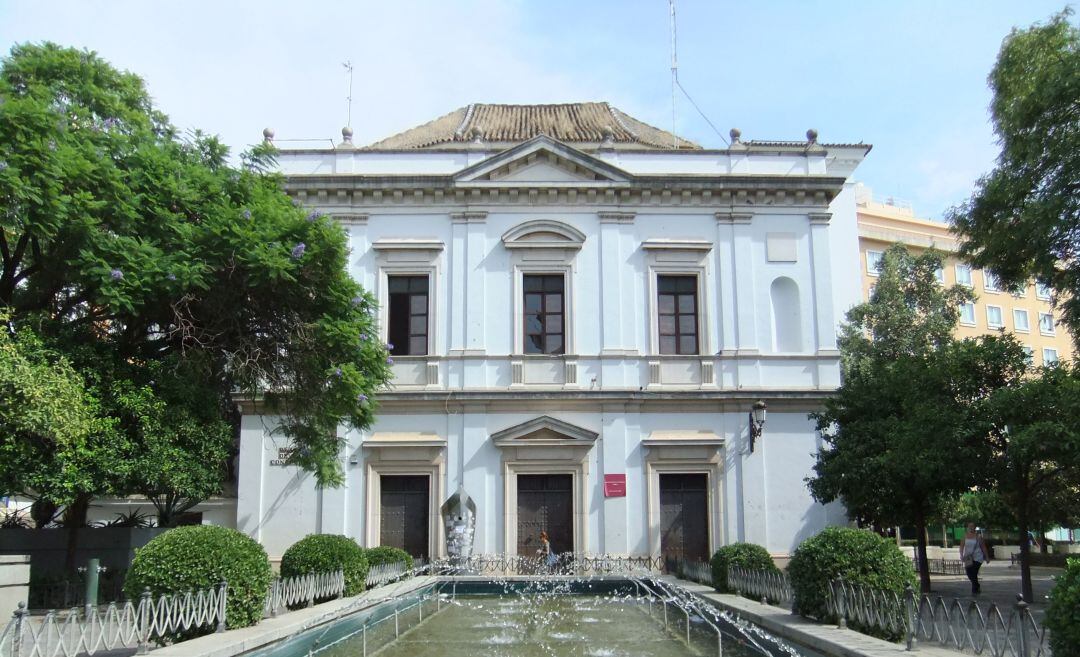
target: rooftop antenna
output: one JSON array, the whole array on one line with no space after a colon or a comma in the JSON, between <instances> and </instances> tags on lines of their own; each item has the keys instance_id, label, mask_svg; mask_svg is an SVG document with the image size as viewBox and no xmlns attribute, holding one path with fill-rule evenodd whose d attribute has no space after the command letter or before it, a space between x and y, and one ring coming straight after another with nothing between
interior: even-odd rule
<instances>
[{"instance_id":1,"label":"rooftop antenna","mask_svg":"<svg viewBox=\"0 0 1080 657\"><path fill-rule=\"evenodd\" d=\"M673 148L678 149L678 137L676 131L676 88L678 84L678 73L677 50L675 0L669 0L670 16L671 69L672 119Z\"/></svg>"},{"instance_id":2,"label":"rooftop antenna","mask_svg":"<svg viewBox=\"0 0 1080 657\"><path fill-rule=\"evenodd\" d=\"M353 66L350 60L342 63L348 77L348 92L346 97L347 109L347 120L346 127L351 129L351 111L352 97L353 75Z\"/></svg>"}]
</instances>

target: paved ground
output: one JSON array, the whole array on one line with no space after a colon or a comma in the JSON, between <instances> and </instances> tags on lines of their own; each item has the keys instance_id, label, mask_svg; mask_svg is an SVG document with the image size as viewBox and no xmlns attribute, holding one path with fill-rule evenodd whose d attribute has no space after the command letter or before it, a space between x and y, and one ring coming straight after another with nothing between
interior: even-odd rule
<instances>
[{"instance_id":1,"label":"paved ground","mask_svg":"<svg viewBox=\"0 0 1080 657\"><path fill-rule=\"evenodd\" d=\"M1020 591L1020 565L1010 566L1009 561L993 561L982 567L979 578L982 588L980 596L971 596L970 583L966 576L931 575L932 587L932 595L965 600L976 600L982 605L993 603L1000 607L1006 607L1016 603L1016 596ZM1029 601L1035 620L1041 624L1047 603L1047 596L1054 584L1054 576L1062 573L1062 569L1042 568L1032 568L1032 581L1035 600Z\"/></svg>"}]
</instances>

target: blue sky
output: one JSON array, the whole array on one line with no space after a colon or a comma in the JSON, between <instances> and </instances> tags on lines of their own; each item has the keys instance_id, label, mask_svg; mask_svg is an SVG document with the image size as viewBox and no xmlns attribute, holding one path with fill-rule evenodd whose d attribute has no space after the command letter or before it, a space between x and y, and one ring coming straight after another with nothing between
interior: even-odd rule
<instances>
[{"instance_id":1,"label":"blue sky","mask_svg":"<svg viewBox=\"0 0 1080 657\"><path fill-rule=\"evenodd\" d=\"M367 2L275 2L95 0L64 2L0 0L0 50L6 53L15 42L48 40L95 50L116 65L142 75L160 107L182 128L202 128L239 151L260 138L262 127L273 126L279 138L336 138L346 119L343 60L355 66L352 121L357 143L369 143L472 102L559 102L607 100L636 117L668 130L672 126L668 0L401 1ZM1043 20L1066 5L1060 0L766 1L676 0L681 83L725 137L730 127L741 128L744 139L801 139L812 126L824 141L873 143L874 150L855 174L878 194L912 201L918 214L934 218L967 197L976 178L992 166L997 150L988 120L986 77L1009 29ZM681 95L676 100L676 131L706 146L723 147L723 141Z\"/></svg>"}]
</instances>

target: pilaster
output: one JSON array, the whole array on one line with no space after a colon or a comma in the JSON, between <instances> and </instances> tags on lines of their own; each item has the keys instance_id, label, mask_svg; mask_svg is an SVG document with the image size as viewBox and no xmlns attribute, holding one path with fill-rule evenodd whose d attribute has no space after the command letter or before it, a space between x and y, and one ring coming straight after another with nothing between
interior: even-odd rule
<instances>
[{"instance_id":1,"label":"pilaster","mask_svg":"<svg viewBox=\"0 0 1080 657\"><path fill-rule=\"evenodd\" d=\"M626 284L631 277L626 275L627 270L626 261L628 257L626 242L635 218L634 212L598 212L600 227L600 259L601 279L605 283L600 287L601 300L600 319L601 354L623 355L634 341L634 322L631 318L633 297L627 292ZM618 360L609 359L603 361L601 367L602 382L606 386L621 386L626 385L623 363Z\"/></svg>"},{"instance_id":2,"label":"pilaster","mask_svg":"<svg viewBox=\"0 0 1080 657\"><path fill-rule=\"evenodd\" d=\"M817 352L834 352L837 348L833 298L833 285L831 267L830 238L828 230L832 213L824 212L808 213L810 229L812 292L812 306L814 310L815 339L814 344ZM819 371L823 367L834 367L820 364L817 379L818 385L825 383L833 383L834 376L830 376L828 372Z\"/></svg>"}]
</instances>

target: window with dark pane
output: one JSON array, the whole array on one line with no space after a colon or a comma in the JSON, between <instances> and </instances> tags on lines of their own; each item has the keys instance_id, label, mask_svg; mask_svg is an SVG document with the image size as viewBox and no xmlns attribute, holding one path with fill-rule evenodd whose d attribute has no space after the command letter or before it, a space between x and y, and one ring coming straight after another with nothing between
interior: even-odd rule
<instances>
[{"instance_id":1,"label":"window with dark pane","mask_svg":"<svg viewBox=\"0 0 1080 657\"><path fill-rule=\"evenodd\" d=\"M388 340L392 347L389 352L394 355L426 355L428 351L428 295L429 281L427 276L402 276L388 276L389 315L388 330Z\"/></svg>"},{"instance_id":2,"label":"window with dark pane","mask_svg":"<svg viewBox=\"0 0 1080 657\"><path fill-rule=\"evenodd\" d=\"M657 277L658 297L658 329L660 354L698 354L697 277L690 275L668 275Z\"/></svg>"},{"instance_id":3,"label":"window with dark pane","mask_svg":"<svg viewBox=\"0 0 1080 657\"><path fill-rule=\"evenodd\" d=\"M563 274L551 275L523 275L524 309L524 354L563 354L565 350L564 278Z\"/></svg>"}]
</instances>

